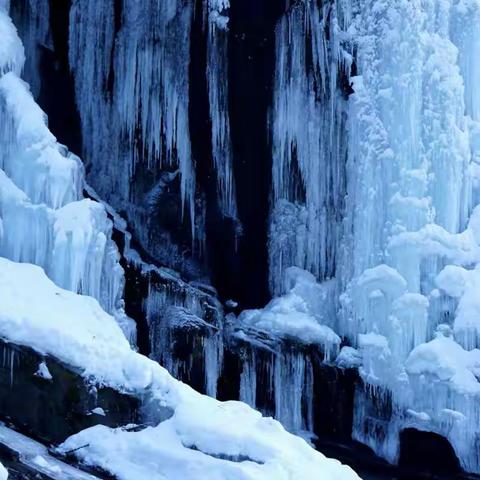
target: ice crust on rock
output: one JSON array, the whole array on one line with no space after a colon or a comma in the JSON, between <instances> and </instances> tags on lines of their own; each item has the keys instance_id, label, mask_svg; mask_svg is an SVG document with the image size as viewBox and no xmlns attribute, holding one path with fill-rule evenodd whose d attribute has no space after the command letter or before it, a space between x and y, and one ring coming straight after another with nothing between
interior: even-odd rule
<instances>
[{"instance_id":1,"label":"ice crust on rock","mask_svg":"<svg viewBox=\"0 0 480 480\"><path fill-rule=\"evenodd\" d=\"M265 331L281 339L291 339L307 345L318 345L327 360L335 357L338 352L341 341L337 334L327 325L331 312L329 308L335 286L332 282L318 283L312 274L297 267L291 267L286 270L284 284L287 292L284 296L273 299L263 310L249 310L242 312L238 319L239 325Z\"/></svg>"}]
</instances>

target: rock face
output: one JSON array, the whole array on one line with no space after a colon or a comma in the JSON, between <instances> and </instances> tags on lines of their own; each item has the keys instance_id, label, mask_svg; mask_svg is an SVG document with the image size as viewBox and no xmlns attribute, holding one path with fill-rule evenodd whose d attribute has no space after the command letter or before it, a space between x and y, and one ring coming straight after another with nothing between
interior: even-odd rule
<instances>
[{"instance_id":1,"label":"rock face","mask_svg":"<svg viewBox=\"0 0 480 480\"><path fill-rule=\"evenodd\" d=\"M59 444L72 435L88 427L99 424L116 427L140 422L139 400L131 396L122 394L115 390L86 382L79 373L50 356L45 357L29 348L0 341L0 356L3 360L0 366L0 417L10 421L25 432L48 444Z\"/></svg>"}]
</instances>

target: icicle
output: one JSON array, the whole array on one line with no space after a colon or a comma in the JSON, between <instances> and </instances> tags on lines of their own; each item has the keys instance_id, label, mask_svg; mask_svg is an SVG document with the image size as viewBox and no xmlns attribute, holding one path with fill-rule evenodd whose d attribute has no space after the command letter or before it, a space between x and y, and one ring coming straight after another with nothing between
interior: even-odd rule
<instances>
[{"instance_id":1,"label":"icicle","mask_svg":"<svg viewBox=\"0 0 480 480\"><path fill-rule=\"evenodd\" d=\"M217 398L217 385L223 363L223 352L224 348L222 334L220 333L209 334L204 343L205 367L205 372L206 394L214 398Z\"/></svg>"},{"instance_id":2,"label":"icicle","mask_svg":"<svg viewBox=\"0 0 480 480\"><path fill-rule=\"evenodd\" d=\"M207 48L207 74L210 108L210 116L212 124L212 152L215 168L217 172L219 201L220 207L224 215L235 219L237 216L233 170L232 148L230 134L230 124L228 108L228 17L225 12L229 7L229 0L205 0L204 10L206 10L208 35Z\"/></svg>"},{"instance_id":3,"label":"icicle","mask_svg":"<svg viewBox=\"0 0 480 480\"><path fill-rule=\"evenodd\" d=\"M252 407L256 407L256 390L257 386L256 363L256 358L254 350L248 352L243 362L243 367L240 379L240 389L239 400L246 403Z\"/></svg>"}]
</instances>

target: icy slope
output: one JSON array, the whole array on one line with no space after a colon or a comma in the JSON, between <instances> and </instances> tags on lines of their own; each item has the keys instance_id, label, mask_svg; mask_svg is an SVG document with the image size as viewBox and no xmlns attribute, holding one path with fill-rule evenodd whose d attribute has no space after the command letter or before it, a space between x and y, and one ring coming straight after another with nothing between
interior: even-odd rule
<instances>
[{"instance_id":1,"label":"icy slope","mask_svg":"<svg viewBox=\"0 0 480 480\"><path fill-rule=\"evenodd\" d=\"M178 478L178 472L182 471L182 478L255 479L259 478L300 479L318 478L319 471L324 479L341 479L358 478L351 470L313 450L305 441L286 432L278 422L265 418L244 404L237 402L222 403L197 393L187 386L175 380L158 364L132 351L116 321L103 311L96 300L61 289L48 279L39 267L27 264L19 264L0 258L0 336L8 341L29 346L42 353L49 354L82 371L85 378L144 398L145 406L151 409L152 419L162 420L155 412L159 407L172 409L173 416L157 426L139 432L113 431L105 427L94 427L67 440L62 449L66 451L89 443L89 447L78 450L78 456L87 464L100 466L124 479L157 478Z\"/></svg>"}]
</instances>

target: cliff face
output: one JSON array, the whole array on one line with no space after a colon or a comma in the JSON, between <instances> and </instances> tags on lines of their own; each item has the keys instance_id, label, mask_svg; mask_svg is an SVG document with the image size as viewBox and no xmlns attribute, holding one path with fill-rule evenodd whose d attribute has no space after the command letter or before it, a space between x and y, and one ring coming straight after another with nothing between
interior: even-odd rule
<instances>
[{"instance_id":1,"label":"cliff face","mask_svg":"<svg viewBox=\"0 0 480 480\"><path fill-rule=\"evenodd\" d=\"M49 118L49 126L58 139L83 158L87 181L86 196L104 203L125 276L124 301L110 300L111 310L136 321L136 346L195 388L221 399L240 399L281 420L288 430L325 441L360 441L391 463L402 461L419 431L430 432L429 442L444 441L463 469L478 473L478 331L476 290L479 264L478 207L478 164L480 101L475 85L480 79L480 3L476 0L409 1L303 0L294 1L256 0L104 0L17 0L9 9L28 52L24 76Z\"/></svg>"}]
</instances>

